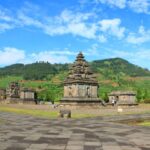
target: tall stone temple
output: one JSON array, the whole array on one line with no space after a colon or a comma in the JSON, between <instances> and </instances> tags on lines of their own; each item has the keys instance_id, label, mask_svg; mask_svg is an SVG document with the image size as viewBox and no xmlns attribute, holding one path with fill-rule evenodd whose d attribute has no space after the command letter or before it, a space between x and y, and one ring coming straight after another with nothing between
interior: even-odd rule
<instances>
[{"instance_id":1,"label":"tall stone temple","mask_svg":"<svg viewBox=\"0 0 150 150\"><path fill-rule=\"evenodd\" d=\"M100 99L98 97L98 92L97 94L98 88L98 83L96 80L96 78L90 69L88 64L84 58L83 54L80 52L77 56L75 61L71 67L69 71L69 75L68 76L65 80L64 83L64 96L62 100L61 101L62 104L91 104L89 105L100 103Z\"/></svg>"}]
</instances>

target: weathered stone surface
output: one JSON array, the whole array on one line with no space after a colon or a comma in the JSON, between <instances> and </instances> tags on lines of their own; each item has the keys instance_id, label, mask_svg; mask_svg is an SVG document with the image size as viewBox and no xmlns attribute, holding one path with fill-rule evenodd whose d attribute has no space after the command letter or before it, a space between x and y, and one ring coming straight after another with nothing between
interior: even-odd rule
<instances>
[{"instance_id":1,"label":"weathered stone surface","mask_svg":"<svg viewBox=\"0 0 150 150\"><path fill-rule=\"evenodd\" d=\"M115 91L111 92L108 96L109 96L109 102L112 103L114 102L119 105L133 105L137 104L136 101L136 93L132 91Z\"/></svg>"},{"instance_id":2,"label":"weathered stone surface","mask_svg":"<svg viewBox=\"0 0 150 150\"><path fill-rule=\"evenodd\" d=\"M23 100L24 103L30 103L28 102L35 103L36 103L36 92L34 90L26 88L22 88L20 91L20 99Z\"/></svg>"},{"instance_id":3,"label":"weathered stone surface","mask_svg":"<svg viewBox=\"0 0 150 150\"><path fill-rule=\"evenodd\" d=\"M134 115L124 115L104 117L89 118L79 119L73 120L75 119L44 119L28 116L23 115L19 115L12 113L0 112L0 118L6 120L6 123L0 125L0 150L150 150L150 143L149 145L150 138L150 127L131 126L122 124L116 122L122 120L134 119L134 120L148 118L150 119L150 114Z\"/></svg>"},{"instance_id":4,"label":"weathered stone surface","mask_svg":"<svg viewBox=\"0 0 150 150\"><path fill-rule=\"evenodd\" d=\"M5 99L6 97L6 90L1 88L0 91L0 101Z\"/></svg>"},{"instance_id":5,"label":"weathered stone surface","mask_svg":"<svg viewBox=\"0 0 150 150\"><path fill-rule=\"evenodd\" d=\"M20 86L18 82L11 82L7 88L6 91L6 95L8 99L11 98L19 98L20 94L19 96L20 90Z\"/></svg>"}]
</instances>

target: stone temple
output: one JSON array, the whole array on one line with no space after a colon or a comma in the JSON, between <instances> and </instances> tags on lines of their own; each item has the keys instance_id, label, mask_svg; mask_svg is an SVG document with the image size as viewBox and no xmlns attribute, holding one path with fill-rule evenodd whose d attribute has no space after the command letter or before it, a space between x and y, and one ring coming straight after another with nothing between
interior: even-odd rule
<instances>
[{"instance_id":1,"label":"stone temple","mask_svg":"<svg viewBox=\"0 0 150 150\"><path fill-rule=\"evenodd\" d=\"M61 103L66 104L87 104L94 105L98 103L100 103L100 99L98 97L98 92L97 94L98 88L98 83L96 80L96 78L90 69L88 64L84 58L83 54L80 52L77 56L75 61L71 67L69 71L69 74L67 78L65 79L64 84L64 96L62 100L61 99Z\"/></svg>"},{"instance_id":2,"label":"stone temple","mask_svg":"<svg viewBox=\"0 0 150 150\"><path fill-rule=\"evenodd\" d=\"M113 91L108 95L109 97L109 103L112 103L113 100L115 100L117 105L136 105L137 104L136 101L136 93L133 91Z\"/></svg>"}]
</instances>

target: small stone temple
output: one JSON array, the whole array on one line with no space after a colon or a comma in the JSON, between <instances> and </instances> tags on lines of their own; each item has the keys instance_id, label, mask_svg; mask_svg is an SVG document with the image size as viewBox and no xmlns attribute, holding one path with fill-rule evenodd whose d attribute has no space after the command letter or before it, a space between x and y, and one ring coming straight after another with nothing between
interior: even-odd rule
<instances>
[{"instance_id":1,"label":"small stone temple","mask_svg":"<svg viewBox=\"0 0 150 150\"><path fill-rule=\"evenodd\" d=\"M98 97L98 92L97 94L98 88L98 83L95 76L90 69L88 64L84 58L83 54L80 52L77 56L75 61L71 67L69 71L69 74L67 78L65 79L64 84L64 96L62 100L61 99L61 103L66 104L93 104L100 103L100 99Z\"/></svg>"},{"instance_id":2,"label":"small stone temple","mask_svg":"<svg viewBox=\"0 0 150 150\"><path fill-rule=\"evenodd\" d=\"M6 98L6 102L9 103L36 103L37 105L37 98L36 91L32 90L34 89L25 88L21 87L19 83L17 82L10 82L10 83L6 89L5 92ZM1 91L0 93L2 93Z\"/></svg>"},{"instance_id":3,"label":"small stone temple","mask_svg":"<svg viewBox=\"0 0 150 150\"><path fill-rule=\"evenodd\" d=\"M20 90L20 99L24 101L22 102L26 102L35 103L36 101L35 102L36 98L36 92L34 90L26 88L24 88Z\"/></svg>"},{"instance_id":4,"label":"small stone temple","mask_svg":"<svg viewBox=\"0 0 150 150\"><path fill-rule=\"evenodd\" d=\"M20 86L18 82L11 82L7 88L6 89L6 95L7 99L13 99L11 98L16 99L20 97Z\"/></svg>"},{"instance_id":5,"label":"small stone temple","mask_svg":"<svg viewBox=\"0 0 150 150\"><path fill-rule=\"evenodd\" d=\"M136 92L130 91L113 91L108 95L109 99L109 103L112 103L113 100L117 101L116 102L116 104L121 105L135 105L136 103Z\"/></svg>"}]
</instances>

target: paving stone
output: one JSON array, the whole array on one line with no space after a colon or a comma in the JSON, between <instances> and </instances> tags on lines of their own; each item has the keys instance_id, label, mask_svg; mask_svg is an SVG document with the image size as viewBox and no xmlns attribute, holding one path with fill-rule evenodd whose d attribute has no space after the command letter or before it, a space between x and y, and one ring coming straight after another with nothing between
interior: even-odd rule
<instances>
[{"instance_id":1,"label":"paving stone","mask_svg":"<svg viewBox=\"0 0 150 150\"><path fill-rule=\"evenodd\" d=\"M3 119L7 121L7 124L0 125L0 150L150 150L150 128L148 127L130 126L123 124L117 122L123 120L145 118L150 118L150 114L135 115L131 115L102 117L89 118L79 119L56 119L48 120L50 119L37 118L32 116L20 115L13 113L0 112L0 119Z\"/></svg>"},{"instance_id":2,"label":"paving stone","mask_svg":"<svg viewBox=\"0 0 150 150\"><path fill-rule=\"evenodd\" d=\"M105 150L122 150L120 146L110 145L102 145L102 149Z\"/></svg>"},{"instance_id":3,"label":"paving stone","mask_svg":"<svg viewBox=\"0 0 150 150\"><path fill-rule=\"evenodd\" d=\"M66 150L84 150L84 147L79 145L74 145L70 146L70 145L66 147Z\"/></svg>"},{"instance_id":4,"label":"paving stone","mask_svg":"<svg viewBox=\"0 0 150 150\"><path fill-rule=\"evenodd\" d=\"M84 145L95 146L101 146L101 143L100 142L96 142L92 141L93 142L85 142Z\"/></svg>"},{"instance_id":5,"label":"paving stone","mask_svg":"<svg viewBox=\"0 0 150 150\"><path fill-rule=\"evenodd\" d=\"M30 144L32 145L28 148L33 149L42 150L47 148L48 146L48 144Z\"/></svg>"},{"instance_id":6,"label":"paving stone","mask_svg":"<svg viewBox=\"0 0 150 150\"><path fill-rule=\"evenodd\" d=\"M141 148L128 146L121 146L121 150L141 150Z\"/></svg>"},{"instance_id":7,"label":"paving stone","mask_svg":"<svg viewBox=\"0 0 150 150\"><path fill-rule=\"evenodd\" d=\"M102 147L96 146L89 146L85 145L84 148L84 150L102 150Z\"/></svg>"}]
</instances>

